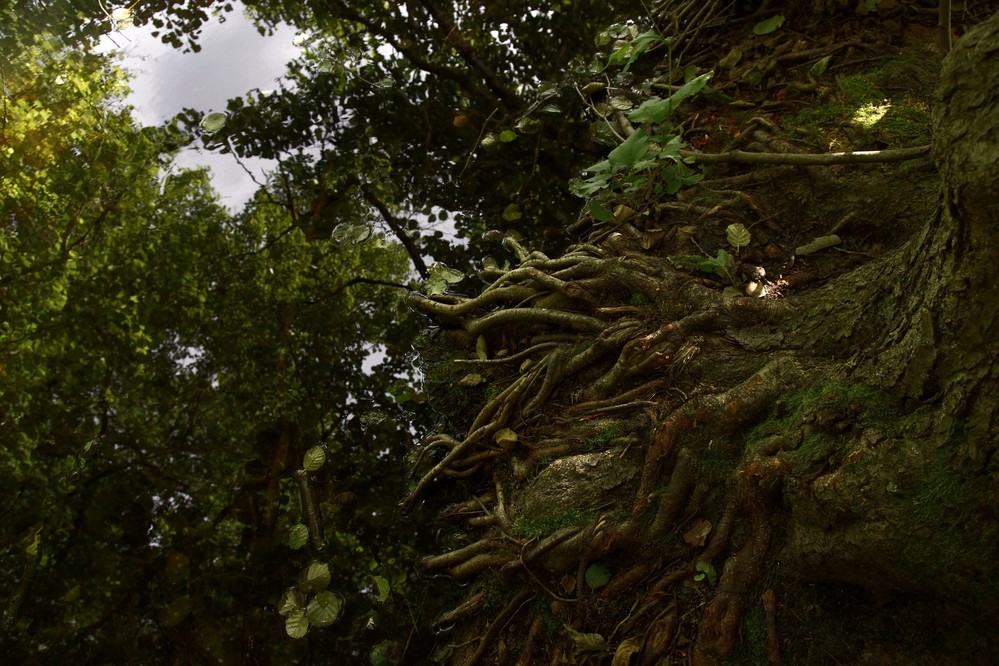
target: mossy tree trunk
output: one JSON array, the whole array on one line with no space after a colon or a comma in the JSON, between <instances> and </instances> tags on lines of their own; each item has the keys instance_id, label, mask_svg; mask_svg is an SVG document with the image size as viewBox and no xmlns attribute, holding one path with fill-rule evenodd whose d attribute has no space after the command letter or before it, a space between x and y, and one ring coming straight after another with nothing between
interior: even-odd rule
<instances>
[{"instance_id":1,"label":"mossy tree trunk","mask_svg":"<svg viewBox=\"0 0 999 666\"><path fill-rule=\"evenodd\" d=\"M456 663L578 663L631 654L631 663L718 663L755 648L760 659L803 658L802 645L787 642L816 611L808 584L822 581L824 590L862 590L876 605L862 608L871 626L884 627L883 615L900 612L927 649L976 660L992 646L982 631L956 651L938 629L949 622L982 629L999 621L994 601L999 590L999 497L997 343L999 239L999 14L963 37L945 61L935 118L935 154L942 182L940 211L904 246L806 294L781 300L730 299L677 272L668 262L643 249L641 232L625 224L601 230L557 260L529 252L510 239L504 242L521 259L519 268L487 274L493 285L475 299L414 297L413 305L455 328L442 337L469 352L448 370L465 386L486 386L479 414L455 413L448 422L455 433L432 436L413 502L446 476L470 479L471 498L444 513L471 537L426 563L427 570L474 582L465 600L437 624L458 627L441 648ZM845 663L907 659L901 637L860 648L850 620L826 609L822 624L854 652L837 655Z\"/></svg>"}]
</instances>

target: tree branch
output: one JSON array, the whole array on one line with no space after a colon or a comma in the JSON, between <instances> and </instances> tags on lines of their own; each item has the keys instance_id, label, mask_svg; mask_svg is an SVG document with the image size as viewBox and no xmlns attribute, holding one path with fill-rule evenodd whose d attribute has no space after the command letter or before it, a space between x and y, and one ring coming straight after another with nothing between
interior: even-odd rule
<instances>
[{"instance_id":1,"label":"tree branch","mask_svg":"<svg viewBox=\"0 0 999 666\"><path fill-rule=\"evenodd\" d=\"M367 201L377 209L393 233L403 245L410 257L417 271L423 279L427 279L429 275L428 270L419 249L403 228L402 222L392 214L384 203L380 200L367 183L360 183L360 187Z\"/></svg>"},{"instance_id":2,"label":"tree branch","mask_svg":"<svg viewBox=\"0 0 999 666\"><path fill-rule=\"evenodd\" d=\"M815 154L805 153L757 153L738 150L722 153L702 153L686 150L679 151L684 158L692 158L696 162L702 164L729 163L794 165L799 166L820 166L844 164L895 162L918 158L928 154L930 150L930 145L916 147L875 151L840 152Z\"/></svg>"},{"instance_id":3,"label":"tree branch","mask_svg":"<svg viewBox=\"0 0 999 666\"><path fill-rule=\"evenodd\" d=\"M515 110L523 107L523 101L502 82L493 70L481 60L476 52L461 34L460 30L453 19L447 16L429 0L421 0L421 4L439 25L444 35L445 42L456 50L463 60L474 70L480 74L488 87L503 103L509 110Z\"/></svg>"}]
</instances>

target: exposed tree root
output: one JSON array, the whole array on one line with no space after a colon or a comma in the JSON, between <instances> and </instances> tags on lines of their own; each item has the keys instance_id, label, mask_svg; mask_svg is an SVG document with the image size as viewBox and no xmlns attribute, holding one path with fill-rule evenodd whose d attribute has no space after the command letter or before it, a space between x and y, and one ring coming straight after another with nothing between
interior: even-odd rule
<instances>
[{"instance_id":1,"label":"exposed tree root","mask_svg":"<svg viewBox=\"0 0 999 666\"><path fill-rule=\"evenodd\" d=\"M491 478L491 489L446 511L445 517L485 533L478 542L425 560L425 570L475 582L466 600L434 623L439 627L457 624L459 635L482 638L455 642L457 662L472 664L501 659L512 645L523 646L517 663L536 663L547 643L539 637L563 625L566 637L548 657L579 659L615 651L619 645L640 655L636 663L654 663L670 653L686 653L694 664L716 664L732 647L740 621L764 572L771 536L767 516L769 491L782 468L776 462L788 443L760 446L750 458L726 442L759 421L782 394L802 381L805 372L793 355L784 353L765 361L741 348L736 331L772 324L783 316L781 307L751 299L729 299L676 271L666 262L636 250L637 232L624 223L608 234L596 230L589 241L556 261L527 250L514 241L504 243L523 263L505 272L491 272L492 284L476 297L412 297L412 307L463 329L474 339L484 335L491 358L456 358L457 363L489 374L498 384L461 438L441 433L425 440L424 450L443 449L445 454L418 481L406 505L411 506L439 477ZM545 461L554 475L556 459L586 469L593 447L606 448L641 471L629 482L634 504L582 515L571 525L530 528L539 519L558 520L559 507L542 504L525 513L524 493ZM487 603L492 584L524 586L502 609ZM722 368L700 363L703 348L725 353L732 363ZM705 476L716 457L730 470L712 482ZM632 608L617 608L623 595L637 593L638 602ZM718 581L700 580L713 562L719 565ZM520 374L500 380L497 371L519 366ZM618 305L640 293L645 305ZM519 617L528 600L547 600ZM695 639L692 647L679 644L680 632ZM601 571L614 571L607 581Z\"/></svg>"}]
</instances>

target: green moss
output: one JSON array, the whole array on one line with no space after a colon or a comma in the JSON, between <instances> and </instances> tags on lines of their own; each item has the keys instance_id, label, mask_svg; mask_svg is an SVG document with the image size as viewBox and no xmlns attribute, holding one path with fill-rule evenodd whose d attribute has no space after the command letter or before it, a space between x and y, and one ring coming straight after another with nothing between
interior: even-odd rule
<instances>
[{"instance_id":1,"label":"green moss","mask_svg":"<svg viewBox=\"0 0 999 666\"><path fill-rule=\"evenodd\" d=\"M610 442L622 436L623 432L620 424L616 422L606 422L597 433L589 437L585 440L586 446L589 451L603 450Z\"/></svg>"},{"instance_id":2,"label":"green moss","mask_svg":"<svg viewBox=\"0 0 999 666\"><path fill-rule=\"evenodd\" d=\"M765 648L766 634L766 616L761 604L756 604L745 617L743 627L743 640L736 644L730 653L724 658L722 663L726 666L768 666L770 662L766 655Z\"/></svg>"},{"instance_id":3,"label":"green moss","mask_svg":"<svg viewBox=\"0 0 999 666\"><path fill-rule=\"evenodd\" d=\"M942 527L948 525L963 524L973 510L975 497L964 480L960 478L947 457L942 456L921 475L920 482L911 497L911 506L921 522Z\"/></svg>"},{"instance_id":4,"label":"green moss","mask_svg":"<svg viewBox=\"0 0 999 666\"><path fill-rule=\"evenodd\" d=\"M797 463L803 466L809 466L829 458L833 449L833 440L825 435L814 433L804 438L801 445L793 452L792 457Z\"/></svg>"},{"instance_id":5,"label":"green moss","mask_svg":"<svg viewBox=\"0 0 999 666\"><path fill-rule=\"evenodd\" d=\"M563 528L590 522L596 517L596 512L592 510L584 510L576 508L572 508L552 516L520 516L514 521L513 531L516 535L528 538L541 538Z\"/></svg>"},{"instance_id":6,"label":"green moss","mask_svg":"<svg viewBox=\"0 0 999 666\"><path fill-rule=\"evenodd\" d=\"M771 411L770 416L747 432L744 447L750 451L768 437L791 432L814 420L816 415L835 414L849 425L865 428L871 427L879 429L886 435L891 436L897 433L899 416L886 393L866 385L832 381L823 385L785 394ZM813 433L807 436L795 455L803 463L814 462L823 456L828 456L834 442L831 434Z\"/></svg>"},{"instance_id":7,"label":"green moss","mask_svg":"<svg viewBox=\"0 0 999 666\"><path fill-rule=\"evenodd\" d=\"M825 104L800 112L791 123L819 131L830 129L849 123L863 130L867 136L896 146L922 145L929 142L931 122L929 104L919 96L925 93L922 77L913 75L913 71L924 72L926 65L903 58L886 64L883 68L842 78L837 81L837 91Z\"/></svg>"},{"instance_id":8,"label":"green moss","mask_svg":"<svg viewBox=\"0 0 999 666\"><path fill-rule=\"evenodd\" d=\"M877 130L883 133L891 143L904 147L929 144L931 137L931 120L929 107L923 103L910 100L906 100L902 103L893 105L876 126Z\"/></svg>"},{"instance_id":9,"label":"green moss","mask_svg":"<svg viewBox=\"0 0 999 666\"><path fill-rule=\"evenodd\" d=\"M738 452L729 447L723 447L715 443L709 447L699 447L695 449L700 472L713 482L719 482L731 476L736 467L739 460Z\"/></svg>"}]
</instances>

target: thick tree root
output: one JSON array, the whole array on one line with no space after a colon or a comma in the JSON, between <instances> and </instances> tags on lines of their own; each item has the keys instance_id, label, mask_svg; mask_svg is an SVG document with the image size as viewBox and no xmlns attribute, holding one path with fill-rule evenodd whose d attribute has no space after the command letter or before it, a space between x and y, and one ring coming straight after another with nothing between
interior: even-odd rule
<instances>
[{"instance_id":1,"label":"thick tree root","mask_svg":"<svg viewBox=\"0 0 999 666\"><path fill-rule=\"evenodd\" d=\"M439 433L425 440L424 452L443 449L444 455L418 481L406 504L411 507L440 477L491 478L491 489L446 511L445 516L485 535L469 546L425 560L425 571L475 581L466 599L435 622L437 628L457 624L459 635L482 638L454 643L458 663L536 663L546 658L578 660L621 649L639 653L636 663L653 664L668 655L684 653L695 664L716 664L732 647L743 616L765 571L770 541L769 492L783 468L776 462L788 443L759 447L751 457L726 443L759 421L785 391L801 382L806 372L792 354L777 355L765 362L741 349L729 331L768 325L783 315L781 308L749 299L724 299L715 291L683 278L666 263L634 250L635 231L622 224L595 247L582 245L557 261L528 251L511 240L507 245L523 261L519 267L490 274L494 282L477 297L412 297L413 308L460 327L479 342L478 358L455 358L458 364L486 373L506 372L505 385L486 401L461 438ZM595 441L641 463L632 487L633 504L590 513L581 520L534 536L527 527L536 516L524 512L523 500L506 496L512 487L521 495L543 461L586 459ZM521 586L502 608L486 603L494 584ZM732 363L722 369L699 362L704 348L725 353ZM705 465L715 456L726 458L729 471L710 482ZM541 637L554 626L567 640L542 657L551 641ZM629 608L616 607L627 592L640 600ZM645 300L643 306L612 305L628 298ZM689 647L679 643L681 633L695 638ZM508 654L511 645L523 646L519 655ZM492 357L482 357L483 340Z\"/></svg>"}]
</instances>

